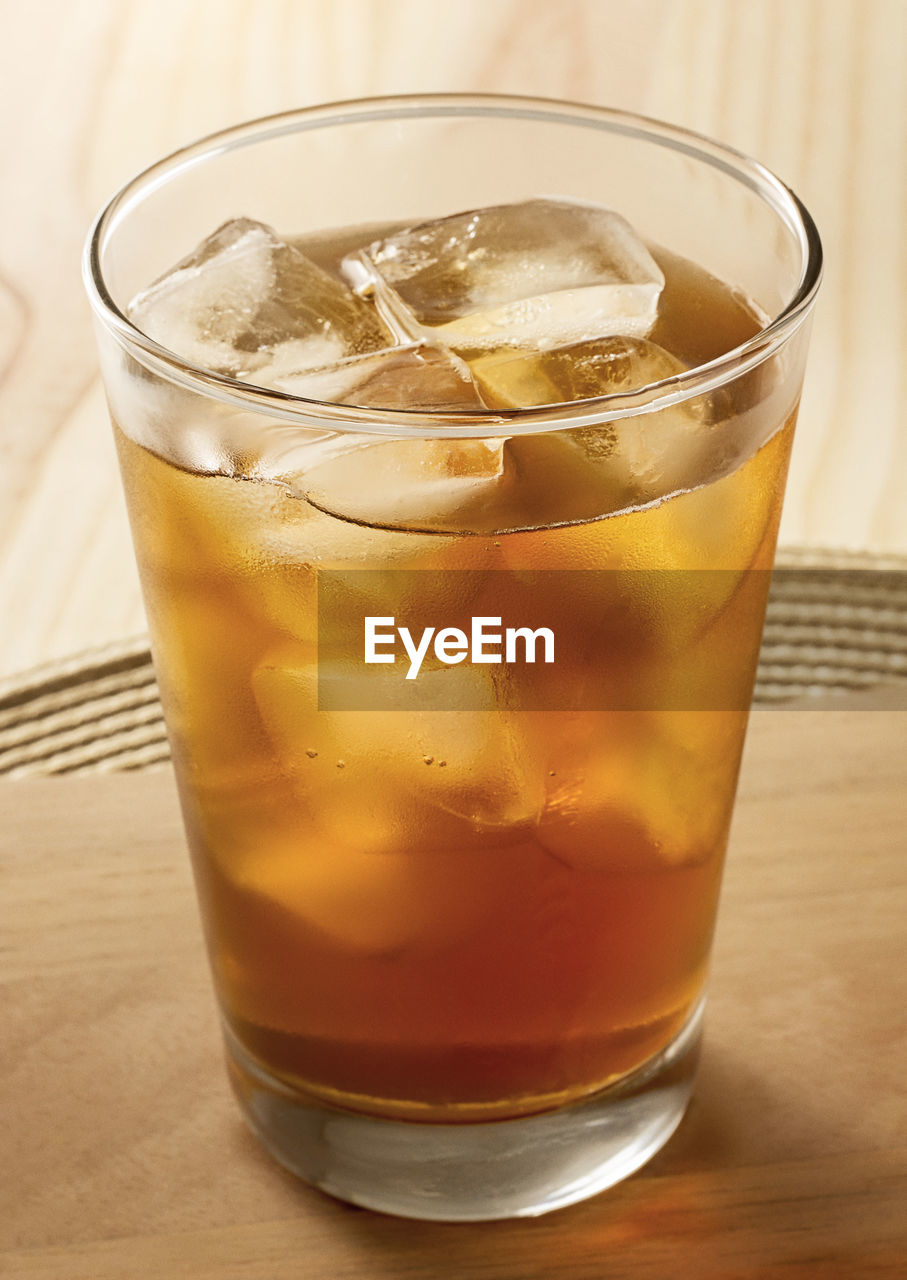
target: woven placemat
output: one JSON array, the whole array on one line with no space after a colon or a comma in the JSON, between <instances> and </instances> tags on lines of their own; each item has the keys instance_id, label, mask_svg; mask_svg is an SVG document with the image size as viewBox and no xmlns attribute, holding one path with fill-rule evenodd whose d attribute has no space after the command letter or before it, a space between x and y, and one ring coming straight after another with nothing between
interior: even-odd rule
<instances>
[{"instance_id":1,"label":"woven placemat","mask_svg":"<svg viewBox=\"0 0 907 1280\"><path fill-rule=\"evenodd\" d=\"M780 550L769 602L755 693L755 702L782 705L788 701L822 697L827 705L838 694L907 682L907 557L789 548ZM93 649L0 681L0 775L17 776L145 769L169 761L169 750L147 636Z\"/></svg>"}]
</instances>

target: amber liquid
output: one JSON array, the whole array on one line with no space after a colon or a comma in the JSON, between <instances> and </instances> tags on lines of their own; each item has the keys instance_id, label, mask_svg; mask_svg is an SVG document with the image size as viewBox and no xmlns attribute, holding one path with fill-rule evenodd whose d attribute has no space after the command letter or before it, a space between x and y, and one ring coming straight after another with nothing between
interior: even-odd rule
<instances>
[{"instance_id":1,"label":"amber liquid","mask_svg":"<svg viewBox=\"0 0 907 1280\"><path fill-rule=\"evenodd\" d=\"M186 472L117 435L213 971L225 1021L246 1052L269 1072L314 1097L370 1114L448 1121L531 1114L591 1094L639 1067L679 1032L703 990L746 717L743 709L627 710L407 713L318 711L315 690L317 572L328 567L421 570L429 613L443 598L446 570L475 570L476 595L467 612L500 612L482 594L486 570L546 570L561 625L581 630L610 605L573 590L570 569L724 569L713 593L692 611L674 576L622 611L620 628L604 629L582 659L666 692L708 673L748 687L764 609L765 577L744 571L771 566L793 424L764 422L758 448L728 475L646 507L595 517L571 507L571 492L595 493L555 444L516 439L508 444L522 486L508 495L503 529L440 534L370 526L321 511L281 485ZM654 338L690 362L709 358L751 336L757 324L742 301L690 265L664 257L668 281ZM530 496L518 520L515 506L541 488L562 498L563 520L551 508L540 528ZM724 392L728 420L741 408Z\"/></svg>"}]
</instances>

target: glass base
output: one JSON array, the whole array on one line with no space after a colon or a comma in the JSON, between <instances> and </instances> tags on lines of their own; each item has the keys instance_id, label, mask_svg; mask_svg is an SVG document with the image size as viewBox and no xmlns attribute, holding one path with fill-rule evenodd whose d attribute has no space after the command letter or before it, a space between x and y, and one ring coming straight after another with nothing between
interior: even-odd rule
<instances>
[{"instance_id":1,"label":"glass base","mask_svg":"<svg viewBox=\"0 0 907 1280\"><path fill-rule=\"evenodd\" d=\"M476 1221L539 1215L593 1196L631 1175L659 1151L679 1125L692 1092L700 1044L704 1001L700 1001L680 1032L655 1058L617 1084L577 1104L528 1118L456 1125L424 1124L375 1118L335 1109L296 1092L261 1068L226 1031L229 1076L248 1124L267 1149L289 1171L331 1195L360 1206L401 1217L439 1221Z\"/></svg>"}]
</instances>

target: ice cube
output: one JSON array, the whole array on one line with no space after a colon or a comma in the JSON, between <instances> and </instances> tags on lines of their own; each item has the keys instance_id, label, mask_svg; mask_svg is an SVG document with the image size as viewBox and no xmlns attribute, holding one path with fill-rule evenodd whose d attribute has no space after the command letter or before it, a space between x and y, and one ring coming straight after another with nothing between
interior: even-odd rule
<instances>
[{"instance_id":1,"label":"ice cube","mask_svg":"<svg viewBox=\"0 0 907 1280\"><path fill-rule=\"evenodd\" d=\"M669 382L685 371L686 366L671 353L642 337L612 336L536 352L516 352L505 348L475 357L470 366L485 400L495 408L570 402L631 391ZM648 501L707 480L703 459L715 447L716 435L701 397L659 410L649 411L612 423L582 427L565 432L565 438L580 448L587 461L608 471L614 484L634 503Z\"/></svg>"},{"instance_id":2,"label":"ice cube","mask_svg":"<svg viewBox=\"0 0 907 1280\"><path fill-rule=\"evenodd\" d=\"M482 538L453 539L445 534L416 536L404 529L384 529L332 517L304 500L305 476L330 454L330 444L298 439L295 428L268 438L249 476L253 483L238 485L218 478L203 484L191 502L193 538L202 537L216 559L258 619L256 630L265 625L273 637L313 638L316 633L321 570L330 570L335 584L348 574L347 588L359 590L375 606L364 611L378 616L389 612L385 570L398 571L393 579L410 578L420 614L432 621L452 605L448 570L471 571L476 582L496 564L500 551ZM360 449L382 448L382 437L360 438ZM382 494L368 490L375 505L382 501ZM191 487L199 487L195 477L184 477ZM351 447L345 438L334 447ZM324 487L319 495L328 501ZM459 582L470 575L460 573Z\"/></svg>"},{"instance_id":3,"label":"ice cube","mask_svg":"<svg viewBox=\"0 0 907 1280\"><path fill-rule=\"evenodd\" d=\"M410 945L443 946L473 926L512 892L515 851L525 842L544 801L544 774L513 715L450 711L376 712L326 712L317 710L319 668L300 645L284 644L267 653L251 679L263 728L295 793L296 811L305 814L304 831L290 834L280 847L258 847L245 858L231 858L230 877L277 900L312 927L351 949L391 950ZM419 674L435 686L425 694L428 704L441 697L440 681L474 682L476 673L457 667ZM354 668L324 670L321 679L370 680Z\"/></svg>"},{"instance_id":4,"label":"ice cube","mask_svg":"<svg viewBox=\"0 0 907 1280\"><path fill-rule=\"evenodd\" d=\"M196 836L208 849L224 880L242 895L243 918L259 922L279 948L278 938L286 937L295 956L301 943L331 944L348 952L392 954L416 944L426 951L449 945L485 911L501 911L498 903L513 883L513 865L496 866L505 859L470 858L472 876L484 876L483 893L468 892L461 850L445 854L399 843L379 806L369 812L354 804L345 823L341 809L330 810L338 821L323 823L317 800L294 791L292 782L273 771L258 778L248 774L204 788L201 813L190 798L186 818ZM218 963L229 966L231 987L260 1018L278 1026L297 1002L298 973L272 969L263 991L248 983L261 968L261 953L252 965L243 962L250 931L240 931L233 936L234 952L221 955ZM309 753L303 757L315 789L333 773L342 778L336 764Z\"/></svg>"},{"instance_id":5,"label":"ice cube","mask_svg":"<svg viewBox=\"0 0 907 1280\"><path fill-rule=\"evenodd\" d=\"M283 374L317 367L389 345L392 340L374 311L340 281L280 239L269 226L240 217L223 225L183 260L134 298L128 309L130 318L148 336L187 360L209 370L267 386Z\"/></svg>"},{"instance_id":6,"label":"ice cube","mask_svg":"<svg viewBox=\"0 0 907 1280\"><path fill-rule=\"evenodd\" d=\"M422 669L413 684L387 673L395 669L383 665L366 673L362 654L356 662L314 662L302 647L289 644L270 650L252 676L252 685L265 730L277 749L285 773L295 779L321 828L348 843L357 841L380 848L418 847L421 851L478 847L489 837L507 843L524 838L544 803L544 769L533 741L523 733L519 714L497 710L492 676L467 664ZM319 680L343 682L345 705L356 705L355 687L361 688L362 705L368 707L374 682L394 679L401 698L411 698L415 709L386 711L318 711ZM456 710L457 705L481 710Z\"/></svg>"},{"instance_id":7,"label":"ice cube","mask_svg":"<svg viewBox=\"0 0 907 1280\"><path fill-rule=\"evenodd\" d=\"M738 712L661 712L602 717L603 730L597 751L585 745L586 757L577 768L562 770L539 822L538 841L559 861L578 869L607 871L656 869L661 865L689 865L720 857L726 837L746 713Z\"/></svg>"},{"instance_id":8,"label":"ice cube","mask_svg":"<svg viewBox=\"0 0 907 1280\"><path fill-rule=\"evenodd\" d=\"M364 407L446 412L463 410L484 411L486 406L478 391L468 366L453 354L424 343L414 343L350 358L315 371L278 373L270 384L289 393L310 399L330 401Z\"/></svg>"},{"instance_id":9,"label":"ice cube","mask_svg":"<svg viewBox=\"0 0 907 1280\"><path fill-rule=\"evenodd\" d=\"M472 373L490 407L503 409L570 402L626 392L673 378L687 369L683 363L663 348L643 338L623 336L607 336L536 351L521 351L506 347L478 355L469 361Z\"/></svg>"},{"instance_id":10,"label":"ice cube","mask_svg":"<svg viewBox=\"0 0 907 1280\"><path fill-rule=\"evenodd\" d=\"M455 947L476 930L507 918L515 886L550 865L550 855L530 842L483 851L422 849L418 844L395 845L393 828L382 828L382 813L371 814L369 831L324 829L300 813L295 801L284 822L269 821L266 838L260 826L217 841L214 857L230 846L221 868L227 880L243 892L242 910L247 918L262 920L273 936L290 939L288 953L298 956L300 942L312 940L351 953L397 957L403 950L429 955ZM291 969L272 970L264 990L249 988L247 1004L261 1020L280 1026L287 1010L298 1006L298 974ZM237 951L219 960L230 967L232 988L241 992L250 975L250 966L243 964L243 934L233 941ZM310 762L316 774L320 762Z\"/></svg>"},{"instance_id":11,"label":"ice cube","mask_svg":"<svg viewBox=\"0 0 907 1280\"><path fill-rule=\"evenodd\" d=\"M319 445L294 433L276 431L261 450L253 470L256 478L282 481L296 496L305 498L327 513L381 525L393 524L401 511L431 520L438 510L447 511L474 497L478 484L496 479L503 470L503 438L397 438L348 433L324 438ZM271 385L301 397L367 407L445 412L486 411L467 365L453 354L422 342L353 357L318 370L274 378Z\"/></svg>"},{"instance_id":12,"label":"ice cube","mask_svg":"<svg viewBox=\"0 0 907 1280\"><path fill-rule=\"evenodd\" d=\"M452 347L466 350L504 344L545 347L614 334L644 335L653 325L664 277L643 243L623 217L602 207L556 199L531 199L523 202L477 209L417 225L377 241L344 259L344 270L358 292L372 295L389 324L397 333L433 335Z\"/></svg>"},{"instance_id":13,"label":"ice cube","mask_svg":"<svg viewBox=\"0 0 907 1280\"><path fill-rule=\"evenodd\" d=\"M282 472L281 478L291 492L328 515L378 528L436 532L483 533L494 529L499 515L496 494L509 480L505 439L401 438L352 436L328 442L322 450L309 453L304 470L295 467L301 460L287 454L268 463L272 472Z\"/></svg>"}]
</instances>

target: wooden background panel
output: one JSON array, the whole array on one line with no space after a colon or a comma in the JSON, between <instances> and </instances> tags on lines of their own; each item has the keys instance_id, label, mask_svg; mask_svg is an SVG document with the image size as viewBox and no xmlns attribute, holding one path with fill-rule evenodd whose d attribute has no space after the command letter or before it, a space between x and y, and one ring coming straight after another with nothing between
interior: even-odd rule
<instances>
[{"instance_id":1,"label":"wooden background panel","mask_svg":"<svg viewBox=\"0 0 907 1280\"><path fill-rule=\"evenodd\" d=\"M4 1L0 68L0 393L0 675L140 630L144 622L95 365L90 320L79 277L79 253L91 216L119 184L172 148L244 118L341 97L438 90L519 92L607 103L658 116L716 136L763 159L800 193L820 224L828 259L782 535L789 542L907 552L907 429L904 422L907 165L907 8L902 0L463 0L454 5L397 0L38 0L27 6Z\"/></svg>"}]
</instances>

